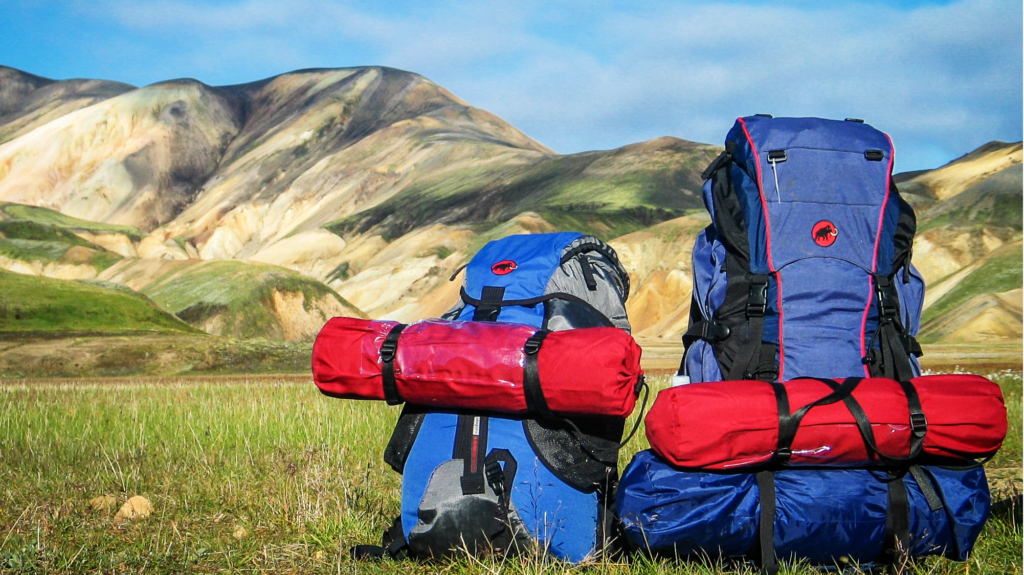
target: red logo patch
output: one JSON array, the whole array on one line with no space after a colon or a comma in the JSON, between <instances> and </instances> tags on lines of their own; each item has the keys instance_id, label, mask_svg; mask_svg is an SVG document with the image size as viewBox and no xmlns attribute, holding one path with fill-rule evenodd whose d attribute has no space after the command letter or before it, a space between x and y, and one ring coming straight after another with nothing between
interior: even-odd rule
<instances>
[{"instance_id":1,"label":"red logo patch","mask_svg":"<svg viewBox=\"0 0 1024 575\"><path fill-rule=\"evenodd\" d=\"M816 244L823 247L830 247L836 240L838 233L836 226L831 222L827 220L822 220L815 224L812 230L812 237Z\"/></svg>"},{"instance_id":2,"label":"red logo patch","mask_svg":"<svg viewBox=\"0 0 1024 575\"><path fill-rule=\"evenodd\" d=\"M493 274L500 275L505 275L512 272L518 268L516 262L509 260L503 260L492 265L491 270Z\"/></svg>"}]
</instances>

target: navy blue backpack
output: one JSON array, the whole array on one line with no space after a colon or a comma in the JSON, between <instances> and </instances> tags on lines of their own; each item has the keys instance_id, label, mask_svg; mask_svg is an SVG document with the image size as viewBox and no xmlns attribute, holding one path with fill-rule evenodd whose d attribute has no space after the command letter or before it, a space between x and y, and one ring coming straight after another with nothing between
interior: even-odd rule
<instances>
[{"instance_id":1,"label":"navy blue backpack","mask_svg":"<svg viewBox=\"0 0 1024 575\"><path fill-rule=\"evenodd\" d=\"M385 454L385 461L403 475L401 515L385 536L384 546L392 556L439 557L454 553L545 554L574 563L597 555L610 538L612 496L617 477L617 460L625 419L612 417L590 417L559 421L502 416L492 413L436 410L406 404ZM630 282L614 251L596 238L575 233L510 236L485 245L467 265L459 303L442 317L453 320L511 322L551 331L611 325L629 331L625 308Z\"/></svg>"},{"instance_id":2,"label":"navy blue backpack","mask_svg":"<svg viewBox=\"0 0 1024 575\"><path fill-rule=\"evenodd\" d=\"M884 377L906 381L919 374L917 335L924 293L923 280L910 263L916 222L913 210L901 197L892 179L894 150L887 135L858 120L834 121L811 118L776 118L760 115L738 119L726 138L725 151L705 170L703 196L713 222L698 236L693 253L694 284L689 327L683 337L685 352L676 382L713 386L717 381L751 379L780 383L799 377ZM624 472L616 502L628 541L637 548L683 555L700 554L756 557L768 572L777 569L776 556L795 557L829 565L842 561L885 562L900 556L940 554L962 560L971 548L988 514L989 496L983 470L912 466L884 470L788 469L783 454L768 468L734 473L676 470L647 450L638 454Z\"/></svg>"},{"instance_id":3,"label":"navy blue backpack","mask_svg":"<svg viewBox=\"0 0 1024 575\"><path fill-rule=\"evenodd\" d=\"M783 381L800 377L885 377L905 380L918 375L921 350L914 337L919 330L924 288L923 280L911 264L916 219L912 208L901 197L892 178L894 149L887 135L859 121L755 116L739 119L726 138L726 150L704 171L703 199L713 221L698 237L693 252L694 285L684 361L680 371L694 382L747 379Z\"/></svg>"}]
</instances>

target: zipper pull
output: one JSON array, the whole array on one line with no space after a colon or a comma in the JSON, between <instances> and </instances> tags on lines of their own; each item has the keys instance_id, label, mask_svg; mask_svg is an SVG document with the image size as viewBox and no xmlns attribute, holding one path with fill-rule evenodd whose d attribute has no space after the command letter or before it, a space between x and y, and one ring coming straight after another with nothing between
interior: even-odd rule
<instances>
[{"instance_id":1,"label":"zipper pull","mask_svg":"<svg viewBox=\"0 0 1024 575\"><path fill-rule=\"evenodd\" d=\"M768 153L768 160L772 167L776 190L777 197L777 201L781 203L780 191L777 174L777 163L787 161L787 155L785 150L770 150Z\"/></svg>"}]
</instances>

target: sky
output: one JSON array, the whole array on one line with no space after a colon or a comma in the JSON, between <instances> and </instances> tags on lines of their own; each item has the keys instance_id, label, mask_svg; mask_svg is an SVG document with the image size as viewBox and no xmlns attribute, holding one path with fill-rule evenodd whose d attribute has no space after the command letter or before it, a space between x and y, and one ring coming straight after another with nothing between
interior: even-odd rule
<instances>
[{"instance_id":1,"label":"sky","mask_svg":"<svg viewBox=\"0 0 1024 575\"><path fill-rule=\"evenodd\" d=\"M757 113L861 119L890 134L896 146L896 171L935 168L992 140L1021 141L1024 9L1020 0L797 1L669 1L441 0L354 2L342 0L0 0L0 64L54 79L101 78L141 85L188 76L212 85L243 83L302 68L383 65L420 73L473 105L497 114L539 142L562 154L612 148L665 135L720 145L736 117Z\"/></svg>"}]
</instances>

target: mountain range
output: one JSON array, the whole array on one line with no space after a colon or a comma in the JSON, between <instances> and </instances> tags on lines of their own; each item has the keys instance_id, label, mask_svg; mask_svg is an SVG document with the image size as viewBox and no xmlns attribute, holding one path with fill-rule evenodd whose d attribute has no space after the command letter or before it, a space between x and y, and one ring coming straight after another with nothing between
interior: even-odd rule
<instances>
[{"instance_id":1,"label":"mountain range","mask_svg":"<svg viewBox=\"0 0 1024 575\"><path fill-rule=\"evenodd\" d=\"M51 80L0 66L0 268L24 274L129 288L191 329L232 336L309 340L329 316L346 315L407 320L439 315L456 301L459 285L448 278L487 241L509 234L574 229L609 240L630 272L634 288L627 307L637 335L649 338L675 338L685 327L690 297L690 253L696 233L709 223L700 197L701 171L721 151L718 146L665 137L613 149L560 156L487 111L472 107L444 88L417 74L381 67L302 70L247 84L213 87L194 80L173 80L143 87L99 80ZM923 339L935 342L1021 341L1022 143L992 142L938 169L897 175L897 184L919 214L913 260L928 282Z\"/></svg>"}]
</instances>

